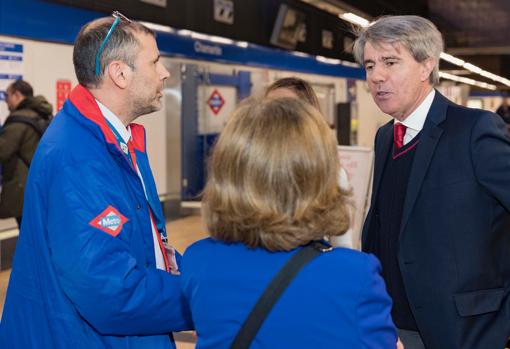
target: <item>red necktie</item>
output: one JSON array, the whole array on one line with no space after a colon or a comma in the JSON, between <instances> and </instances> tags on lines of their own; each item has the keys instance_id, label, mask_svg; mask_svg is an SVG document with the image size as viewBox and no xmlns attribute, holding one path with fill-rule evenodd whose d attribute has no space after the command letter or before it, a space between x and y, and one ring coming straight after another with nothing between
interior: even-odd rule
<instances>
[{"instance_id":1,"label":"red necktie","mask_svg":"<svg viewBox=\"0 0 510 349\"><path fill-rule=\"evenodd\" d=\"M403 143L405 132L406 134L406 126L400 123L395 123L394 126L394 144L397 149L402 147L405 144Z\"/></svg>"}]
</instances>

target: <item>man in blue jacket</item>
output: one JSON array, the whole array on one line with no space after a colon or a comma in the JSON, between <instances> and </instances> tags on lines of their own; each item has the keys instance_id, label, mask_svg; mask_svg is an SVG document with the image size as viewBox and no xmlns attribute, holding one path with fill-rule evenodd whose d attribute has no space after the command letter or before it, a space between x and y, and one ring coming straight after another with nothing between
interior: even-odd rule
<instances>
[{"instance_id":1,"label":"man in blue jacket","mask_svg":"<svg viewBox=\"0 0 510 349\"><path fill-rule=\"evenodd\" d=\"M23 220L0 329L0 348L176 348L169 332L191 329L189 312L181 300L180 279L171 248L166 245L165 222L146 153L144 128L131 122L140 116L157 110L161 107L163 83L170 75L160 60L154 32L114 12L114 17L95 20L82 28L75 42L73 60L79 84L71 93L69 98L44 135L32 163L27 186Z\"/></svg>"}]
</instances>

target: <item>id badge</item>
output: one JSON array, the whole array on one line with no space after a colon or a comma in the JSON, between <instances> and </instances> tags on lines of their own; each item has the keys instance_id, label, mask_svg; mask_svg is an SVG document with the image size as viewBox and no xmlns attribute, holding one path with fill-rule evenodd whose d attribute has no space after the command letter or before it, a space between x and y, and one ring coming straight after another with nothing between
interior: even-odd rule
<instances>
[{"instance_id":1,"label":"id badge","mask_svg":"<svg viewBox=\"0 0 510 349\"><path fill-rule=\"evenodd\" d=\"M180 273L176 259L176 255L175 248L174 248L166 243L164 243L165 253L166 251L167 259L169 264L170 272L173 275L180 275Z\"/></svg>"}]
</instances>

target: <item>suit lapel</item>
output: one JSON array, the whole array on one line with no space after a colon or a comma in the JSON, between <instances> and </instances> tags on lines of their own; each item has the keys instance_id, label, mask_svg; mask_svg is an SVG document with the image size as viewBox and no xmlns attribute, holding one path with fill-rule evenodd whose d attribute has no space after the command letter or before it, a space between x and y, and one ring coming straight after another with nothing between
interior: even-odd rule
<instances>
[{"instance_id":1,"label":"suit lapel","mask_svg":"<svg viewBox=\"0 0 510 349\"><path fill-rule=\"evenodd\" d=\"M443 132L443 129L440 124L445 120L449 101L437 91L429 111L420 137L420 144L418 145L411 169L402 215L402 219L400 227L400 237L402 238L404 231L415 203L420 191L421 187L440 138Z\"/></svg>"}]
</instances>

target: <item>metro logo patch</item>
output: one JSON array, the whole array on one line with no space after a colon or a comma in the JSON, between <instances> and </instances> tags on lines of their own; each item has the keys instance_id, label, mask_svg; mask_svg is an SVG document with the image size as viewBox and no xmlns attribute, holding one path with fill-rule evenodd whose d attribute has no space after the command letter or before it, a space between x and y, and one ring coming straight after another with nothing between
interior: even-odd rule
<instances>
[{"instance_id":1,"label":"metro logo patch","mask_svg":"<svg viewBox=\"0 0 510 349\"><path fill-rule=\"evenodd\" d=\"M108 206L102 213L89 222L90 225L99 229L115 237L119 234L122 229L122 226L129 220L118 211L118 210L111 206Z\"/></svg>"}]
</instances>

